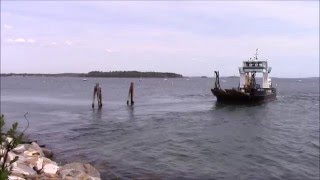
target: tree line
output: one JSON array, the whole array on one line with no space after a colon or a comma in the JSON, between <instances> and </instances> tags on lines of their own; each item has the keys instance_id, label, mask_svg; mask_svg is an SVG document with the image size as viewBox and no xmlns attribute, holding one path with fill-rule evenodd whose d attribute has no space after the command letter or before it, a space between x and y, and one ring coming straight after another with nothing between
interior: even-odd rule
<instances>
[{"instance_id":1,"label":"tree line","mask_svg":"<svg viewBox=\"0 0 320 180\"><path fill-rule=\"evenodd\" d=\"M0 74L0 76L5 76L3 77L10 76L26 76L55 77L104 77L109 78L107 77L113 78L111 77L124 78L179 78L184 77L180 74L173 73L167 72L149 72L129 71L111 71L107 72L97 71L92 71L88 73L67 73L49 74L45 74L25 73L14 73Z\"/></svg>"},{"instance_id":2,"label":"tree line","mask_svg":"<svg viewBox=\"0 0 320 180\"><path fill-rule=\"evenodd\" d=\"M106 72L96 71L92 71L87 74L81 75L84 77L110 77L129 78L175 78L184 77L180 74L165 72L148 72L130 71L116 71Z\"/></svg>"}]
</instances>

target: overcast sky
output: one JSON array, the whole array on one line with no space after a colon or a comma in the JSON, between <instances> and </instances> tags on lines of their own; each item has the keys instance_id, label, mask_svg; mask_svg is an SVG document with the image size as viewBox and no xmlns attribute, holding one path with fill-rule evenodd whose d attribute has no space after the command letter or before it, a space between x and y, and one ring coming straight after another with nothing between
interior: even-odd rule
<instances>
[{"instance_id":1,"label":"overcast sky","mask_svg":"<svg viewBox=\"0 0 320 180\"><path fill-rule=\"evenodd\" d=\"M204 1L200 2L182 1L165 2L161 1L125 1L121 2L89 1L47 1L43 2L35 1L1 1L1 73L52 73L75 72L129 70L171 72L179 73L185 76L213 76L213 70L219 70L221 76L238 75L238 68L242 61L251 57L259 47L259 58L268 60L272 68L271 77L319 77L319 1L305 1L297 2L283 1L279 2L247 1L240 2Z\"/></svg>"}]
</instances>

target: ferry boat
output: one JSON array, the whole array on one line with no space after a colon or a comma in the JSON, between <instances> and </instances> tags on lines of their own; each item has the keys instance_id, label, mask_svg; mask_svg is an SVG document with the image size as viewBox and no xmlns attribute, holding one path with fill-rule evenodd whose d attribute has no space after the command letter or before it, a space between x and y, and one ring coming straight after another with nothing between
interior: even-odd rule
<instances>
[{"instance_id":1,"label":"ferry boat","mask_svg":"<svg viewBox=\"0 0 320 180\"><path fill-rule=\"evenodd\" d=\"M219 76L219 71L215 71L215 86L211 90L213 94L217 98L217 102L230 103L236 103L247 104L258 103L275 100L277 92L276 93L276 88L272 87L271 79L269 78L269 74L272 68L268 66L268 62L263 60L258 60L258 48L253 59L251 57L248 61L243 61L242 67L239 67L240 78L240 82L238 88L226 89L221 89L220 85ZM262 73L262 86L256 83L256 73Z\"/></svg>"}]
</instances>

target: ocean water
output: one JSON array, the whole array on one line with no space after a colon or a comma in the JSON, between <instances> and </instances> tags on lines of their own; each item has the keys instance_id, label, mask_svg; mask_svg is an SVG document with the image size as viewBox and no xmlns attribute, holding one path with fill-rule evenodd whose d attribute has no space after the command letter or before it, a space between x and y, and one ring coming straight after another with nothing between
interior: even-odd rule
<instances>
[{"instance_id":1,"label":"ocean water","mask_svg":"<svg viewBox=\"0 0 320 180\"><path fill-rule=\"evenodd\" d=\"M216 99L210 92L213 82L213 78L145 79L93 78L83 82L81 78L21 77L1 77L1 113L5 114L7 125L18 120L21 131L26 127L27 123L23 116L27 111L30 124L26 132L32 140L36 140L41 144L54 151L56 162L65 163L76 161L92 163L101 173L103 179L112 179L116 178L125 179L188 179L319 179L319 78L295 79L287 79L273 78L273 85L277 87L278 93L277 100L265 104L254 106L217 104ZM91 108L93 86L98 81L102 87L103 101L103 106L101 110ZM131 80L135 83L135 104L132 108L126 105L128 91ZM236 87L238 83L238 78L221 78L222 87Z\"/></svg>"}]
</instances>

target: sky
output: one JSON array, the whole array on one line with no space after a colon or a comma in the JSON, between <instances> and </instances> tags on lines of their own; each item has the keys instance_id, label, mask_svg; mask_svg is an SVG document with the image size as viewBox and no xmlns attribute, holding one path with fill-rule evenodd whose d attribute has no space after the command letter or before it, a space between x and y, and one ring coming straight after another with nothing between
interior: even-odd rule
<instances>
[{"instance_id":1,"label":"sky","mask_svg":"<svg viewBox=\"0 0 320 180\"><path fill-rule=\"evenodd\" d=\"M188 76L214 76L214 70L219 70L221 76L239 75L238 68L243 61L253 57L257 47L260 60L267 60L272 69L270 77L319 77L319 1L226 1L90 1L1 1L1 73L85 73L91 71L108 71L127 70L173 72Z\"/></svg>"}]
</instances>

